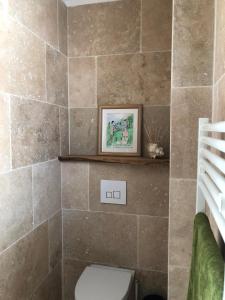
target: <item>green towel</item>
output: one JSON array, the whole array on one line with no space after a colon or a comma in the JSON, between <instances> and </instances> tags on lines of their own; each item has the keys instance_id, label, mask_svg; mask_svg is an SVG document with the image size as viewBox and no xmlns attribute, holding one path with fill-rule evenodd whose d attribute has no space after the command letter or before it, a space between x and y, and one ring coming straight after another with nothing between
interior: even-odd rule
<instances>
[{"instance_id":1,"label":"green towel","mask_svg":"<svg viewBox=\"0 0 225 300\"><path fill-rule=\"evenodd\" d=\"M194 225L193 248L191 270L189 285L188 295L187 300L222 300L223 296L224 282L224 261L219 248L212 232L207 215L200 213L196 215Z\"/></svg>"}]
</instances>

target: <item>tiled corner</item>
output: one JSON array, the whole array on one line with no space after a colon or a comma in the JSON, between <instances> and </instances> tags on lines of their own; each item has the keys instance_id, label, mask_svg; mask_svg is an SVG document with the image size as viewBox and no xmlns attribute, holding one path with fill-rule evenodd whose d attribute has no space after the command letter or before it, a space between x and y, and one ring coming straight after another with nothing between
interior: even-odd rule
<instances>
[{"instance_id":1,"label":"tiled corner","mask_svg":"<svg viewBox=\"0 0 225 300\"><path fill-rule=\"evenodd\" d=\"M47 0L49 1L44 0L34 1L33 0L29 1L25 0L19 1L13 0L9 0L9 13L17 19L35 33L52 45L57 47L57 0Z\"/></svg>"},{"instance_id":2,"label":"tiled corner","mask_svg":"<svg viewBox=\"0 0 225 300\"><path fill-rule=\"evenodd\" d=\"M189 274L189 270L185 269L186 268L181 268L173 266L170 266L169 269L169 291L168 289L169 295L169 299L172 300L185 300L187 299L188 285Z\"/></svg>"},{"instance_id":3,"label":"tiled corner","mask_svg":"<svg viewBox=\"0 0 225 300\"><path fill-rule=\"evenodd\" d=\"M46 222L25 237L4 252L0 257L0 280L1 284L0 293L1 298L5 299L5 295L7 295L7 299L30 299L30 298L34 291L41 283L43 278L47 276L48 272L48 227Z\"/></svg>"},{"instance_id":4,"label":"tiled corner","mask_svg":"<svg viewBox=\"0 0 225 300\"><path fill-rule=\"evenodd\" d=\"M60 178L61 174L60 169L60 163L57 160L33 166L33 194L34 216L34 225L36 226L46 220L55 213L61 209L61 195Z\"/></svg>"},{"instance_id":5,"label":"tiled corner","mask_svg":"<svg viewBox=\"0 0 225 300\"><path fill-rule=\"evenodd\" d=\"M59 47L60 51L66 55L67 55L67 8L63 1L64 0L58 0L58 27L59 43Z\"/></svg>"},{"instance_id":6,"label":"tiled corner","mask_svg":"<svg viewBox=\"0 0 225 300\"><path fill-rule=\"evenodd\" d=\"M9 18L5 22L5 17L0 15L0 44L4 46L4 51L0 51L0 67L1 71L0 86L0 90L12 94L38 99L42 101L45 100L45 48L44 43L23 26Z\"/></svg>"},{"instance_id":7,"label":"tiled corner","mask_svg":"<svg viewBox=\"0 0 225 300\"><path fill-rule=\"evenodd\" d=\"M137 220L136 216L128 215L109 214L78 211L74 211L63 211L63 217L64 221L63 228L64 235L63 239L64 247L64 257L67 258L82 260L95 262L108 265L121 266L133 268L136 267L137 261Z\"/></svg>"},{"instance_id":8,"label":"tiled corner","mask_svg":"<svg viewBox=\"0 0 225 300\"><path fill-rule=\"evenodd\" d=\"M170 218L169 241L169 264L188 268L190 267L192 248L192 235L194 223L195 210L196 200L196 181L194 180L170 179ZM182 210L184 213L180 213Z\"/></svg>"},{"instance_id":9,"label":"tiled corner","mask_svg":"<svg viewBox=\"0 0 225 300\"><path fill-rule=\"evenodd\" d=\"M61 292L62 284L62 274L61 261L48 275L42 283L34 293L31 299L34 300L61 300L62 298L62 290Z\"/></svg>"},{"instance_id":10,"label":"tiled corner","mask_svg":"<svg viewBox=\"0 0 225 300\"><path fill-rule=\"evenodd\" d=\"M69 112L67 108L64 108L60 107L59 110L59 121L60 139L60 155L68 155L69 153Z\"/></svg>"},{"instance_id":11,"label":"tiled corner","mask_svg":"<svg viewBox=\"0 0 225 300\"><path fill-rule=\"evenodd\" d=\"M48 46L46 46L46 76L47 98L47 102L60 105L63 106L68 106L68 98L67 75L67 58L59 52L56 50Z\"/></svg>"},{"instance_id":12,"label":"tiled corner","mask_svg":"<svg viewBox=\"0 0 225 300\"><path fill-rule=\"evenodd\" d=\"M147 270L153 270L158 271L167 272L168 258L167 260L168 252L168 219L166 218L139 216L138 234L139 238L138 259L138 264L140 269Z\"/></svg>"},{"instance_id":13,"label":"tiled corner","mask_svg":"<svg viewBox=\"0 0 225 300\"><path fill-rule=\"evenodd\" d=\"M49 219L48 224L49 247L49 260L50 268L51 270L55 268L61 262L62 258L62 217L61 212L59 212L51 218Z\"/></svg>"},{"instance_id":14,"label":"tiled corner","mask_svg":"<svg viewBox=\"0 0 225 300\"><path fill-rule=\"evenodd\" d=\"M77 108L87 107L89 108L97 106L96 92L96 63L94 57L86 57L82 58L77 58L69 59L69 100L70 98L69 105L70 108L74 108L79 107Z\"/></svg>"},{"instance_id":15,"label":"tiled corner","mask_svg":"<svg viewBox=\"0 0 225 300\"><path fill-rule=\"evenodd\" d=\"M142 3L142 49L145 53L145 51L154 51L171 50L172 25L172 0L143 0Z\"/></svg>"},{"instance_id":16,"label":"tiled corner","mask_svg":"<svg viewBox=\"0 0 225 300\"><path fill-rule=\"evenodd\" d=\"M159 53L153 52L153 53L106 56L98 57L97 63L98 73L98 81L97 79L98 92L97 96L98 104L125 104L130 103L139 104L164 105L170 105L170 83L171 69L170 62L171 56L170 52L165 52Z\"/></svg>"},{"instance_id":17,"label":"tiled corner","mask_svg":"<svg viewBox=\"0 0 225 300\"><path fill-rule=\"evenodd\" d=\"M56 158L59 153L59 113L58 108L48 104L35 101L32 101L11 97L11 113L12 131L11 135L12 145L12 164L13 168L19 167Z\"/></svg>"},{"instance_id":18,"label":"tiled corner","mask_svg":"<svg viewBox=\"0 0 225 300\"><path fill-rule=\"evenodd\" d=\"M94 155L98 154L97 153L97 109L83 108L85 109L70 109L70 154Z\"/></svg>"},{"instance_id":19,"label":"tiled corner","mask_svg":"<svg viewBox=\"0 0 225 300\"><path fill-rule=\"evenodd\" d=\"M88 163L75 163L63 163L61 169L62 167L62 207L66 209L75 209L88 210L89 194L88 196L89 188L89 167Z\"/></svg>"},{"instance_id":20,"label":"tiled corner","mask_svg":"<svg viewBox=\"0 0 225 300\"><path fill-rule=\"evenodd\" d=\"M1 215L0 222L1 233L0 240L0 252L5 249L28 232L33 229L32 193L32 183L31 168L26 168L14 171L0 176L0 187L1 191L0 196L0 211Z\"/></svg>"},{"instance_id":21,"label":"tiled corner","mask_svg":"<svg viewBox=\"0 0 225 300\"><path fill-rule=\"evenodd\" d=\"M184 88L173 89L172 93L171 114L171 178L196 178L197 170L197 147L198 125L198 118L206 118L211 116L212 88L206 88Z\"/></svg>"},{"instance_id":22,"label":"tiled corner","mask_svg":"<svg viewBox=\"0 0 225 300\"><path fill-rule=\"evenodd\" d=\"M127 213L147 215L158 216L168 216L168 195L169 191L168 172L169 171L167 166L162 166L158 165L149 167L150 166L134 166L114 164L109 165L107 164L91 163L90 166L89 184L90 204L90 210L95 211L101 211L121 213ZM127 182L127 205L120 205L104 204L100 203L100 182L102 179L107 180L122 180Z\"/></svg>"},{"instance_id":23,"label":"tiled corner","mask_svg":"<svg viewBox=\"0 0 225 300\"><path fill-rule=\"evenodd\" d=\"M174 17L173 40L173 49L175 49L173 56L173 80L172 85L173 87L186 86L207 86L212 84L213 56L214 11L214 3L210 0L200 0L196 2L195 0L183 0L185 1L175 0L174 3Z\"/></svg>"},{"instance_id":24,"label":"tiled corner","mask_svg":"<svg viewBox=\"0 0 225 300\"><path fill-rule=\"evenodd\" d=\"M168 106L145 106L143 110L143 137L142 135L143 143L142 142L143 147L142 150L145 156L149 155L146 147L149 142L146 131L145 127L147 127L150 132L151 135L152 133L152 139L154 139L150 142L154 142L156 141L159 145L163 147L165 157L170 157L170 107Z\"/></svg>"},{"instance_id":25,"label":"tiled corner","mask_svg":"<svg viewBox=\"0 0 225 300\"><path fill-rule=\"evenodd\" d=\"M68 259L64 259L63 264L64 276L63 280L64 292L64 299L69 300L74 300L74 292L76 284L80 276L84 270L87 265L89 265L89 263L81 261L74 260Z\"/></svg>"},{"instance_id":26,"label":"tiled corner","mask_svg":"<svg viewBox=\"0 0 225 300\"><path fill-rule=\"evenodd\" d=\"M136 273L136 279L138 280L139 284L139 293L140 299L145 296L151 294L155 295L154 294L163 296L166 300L167 296L167 273L160 272L154 271L149 271L137 270Z\"/></svg>"},{"instance_id":27,"label":"tiled corner","mask_svg":"<svg viewBox=\"0 0 225 300\"><path fill-rule=\"evenodd\" d=\"M121 53L139 52L140 30L140 0L125 0L116 2L91 5L87 5L75 7L68 10L68 56L84 56Z\"/></svg>"},{"instance_id":28,"label":"tiled corner","mask_svg":"<svg viewBox=\"0 0 225 300\"><path fill-rule=\"evenodd\" d=\"M3 172L7 171L10 169L11 165L10 144L10 108L9 97L0 94L0 108L1 106L0 115L0 154L1 152L0 159L0 173Z\"/></svg>"}]
</instances>

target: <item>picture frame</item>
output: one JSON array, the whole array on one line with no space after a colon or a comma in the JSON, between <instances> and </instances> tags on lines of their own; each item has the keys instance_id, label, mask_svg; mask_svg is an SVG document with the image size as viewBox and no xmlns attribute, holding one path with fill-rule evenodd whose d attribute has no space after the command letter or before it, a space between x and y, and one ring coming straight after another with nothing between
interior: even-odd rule
<instances>
[{"instance_id":1,"label":"picture frame","mask_svg":"<svg viewBox=\"0 0 225 300\"><path fill-rule=\"evenodd\" d=\"M141 143L142 121L142 113L143 105L132 105L128 104L126 105L115 105L99 106L98 117L99 122L98 135L98 155L119 156L141 156Z\"/></svg>"}]
</instances>

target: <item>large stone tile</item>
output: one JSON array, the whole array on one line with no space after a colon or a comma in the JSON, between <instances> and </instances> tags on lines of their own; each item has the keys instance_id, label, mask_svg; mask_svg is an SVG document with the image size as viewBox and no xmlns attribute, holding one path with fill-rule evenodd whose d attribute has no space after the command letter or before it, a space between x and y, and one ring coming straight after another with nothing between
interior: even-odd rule
<instances>
[{"instance_id":1,"label":"large stone tile","mask_svg":"<svg viewBox=\"0 0 225 300\"><path fill-rule=\"evenodd\" d=\"M68 259L64 259L63 268L64 272L63 285L63 289L64 299L67 300L74 300L74 290L77 282L80 276L84 270L86 266L90 264L90 263Z\"/></svg>"},{"instance_id":2,"label":"large stone tile","mask_svg":"<svg viewBox=\"0 0 225 300\"><path fill-rule=\"evenodd\" d=\"M171 74L170 57L170 52L164 52L160 53L133 54L126 55L108 56L98 57L98 96L97 94L98 104L125 104L130 103L158 105L170 105L170 78Z\"/></svg>"},{"instance_id":3,"label":"large stone tile","mask_svg":"<svg viewBox=\"0 0 225 300\"><path fill-rule=\"evenodd\" d=\"M83 108L85 109L70 109L70 153L73 154L92 155L96 155L97 151L97 109Z\"/></svg>"},{"instance_id":4,"label":"large stone tile","mask_svg":"<svg viewBox=\"0 0 225 300\"><path fill-rule=\"evenodd\" d=\"M187 269L179 268L174 266L170 266L169 269L169 288L168 286L169 298L171 300L185 300L187 299L188 285L189 276L189 272Z\"/></svg>"},{"instance_id":5,"label":"large stone tile","mask_svg":"<svg viewBox=\"0 0 225 300\"><path fill-rule=\"evenodd\" d=\"M171 49L172 27L172 0L144 0L142 3L142 51L150 51L169 50Z\"/></svg>"},{"instance_id":6,"label":"large stone tile","mask_svg":"<svg viewBox=\"0 0 225 300\"><path fill-rule=\"evenodd\" d=\"M35 227L46 220L51 216L61 209L61 189L60 184L61 178L60 163L56 160L54 161L48 162L36 165L33 166L33 190L34 222Z\"/></svg>"},{"instance_id":7,"label":"large stone tile","mask_svg":"<svg viewBox=\"0 0 225 300\"><path fill-rule=\"evenodd\" d=\"M6 92L16 95L19 95L34 98L41 100L45 100L45 48L44 43L24 27L14 21L10 18L6 18L0 11L0 44L5 46L0 48L0 67L1 71L0 84L0 90Z\"/></svg>"},{"instance_id":8,"label":"large stone tile","mask_svg":"<svg viewBox=\"0 0 225 300\"><path fill-rule=\"evenodd\" d=\"M173 180L173 178L170 182L170 217L169 240L169 265L176 265L182 267L190 267L192 248L192 236L194 221L196 201L196 180ZM180 213L183 211L185 213Z\"/></svg>"},{"instance_id":9,"label":"large stone tile","mask_svg":"<svg viewBox=\"0 0 225 300\"><path fill-rule=\"evenodd\" d=\"M26 168L8 173L0 176L0 211L1 215L0 222L1 233L0 240L0 252L6 248L11 244L24 235L33 228L32 221L33 223L32 196L32 179L31 168Z\"/></svg>"},{"instance_id":10,"label":"large stone tile","mask_svg":"<svg viewBox=\"0 0 225 300\"><path fill-rule=\"evenodd\" d=\"M161 166L157 165L147 166L132 166L116 164L117 165L111 164L112 165L93 163L90 166L90 173L89 180L90 184L89 188L90 200L90 209L97 211L108 211L122 213L128 213L158 216L168 216L168 210L169 174L168 166ZM127 182L127 205L120 205L104 204L100 203L100 182L102 179L107 180L121 180Z\"/></svg>"},{"instance_id":11,"label":"large stone tile","mask_svg":"<svg viewBox=\"0 0 225 300\"><path fill-rule=\"evenodd\" d=\"M86 163L63 163L61 169L62 167L62 207L68 209L73 209L88 210L89 194L89 165Z\"/></svg>"},{"instance_id":12,"label":"large stone tile","mask_svg":"<svg viewBox=\"0 0 225 300\"><path fill-rule=\"evenodd\" d=\"M46 49L46 77L47 97L47 101L50 103L56 104L64 106L68 106L68 98L67 75L67 58L59 52L51 47L47 46Z\"/></svg>"},{"instance_id":13,"label":"large stone tile","mask_svg":"<svg viewBox=\"0 0 225 300\"><path fill-rule=\"evenodd\" d=\"M68 52L69 56L81 56L119 53L136 52L139 50L140 32L140 0L126 0L122 1L92 5L86 5L68 9Z\"/></svg>"},{"instance_id":14,"label":"large stone tile","mask_svg":"<svg viewBox=\"0 0 225 300\"><path fill-rule=\"evenodd\" d=\"M225 23L224 25L224 29L217 32L216 31L215 46L215 53L214 72L214 82L215 82L222 77L225 72L225 45L224 41L225 31Z\"/></svg>"},{"instance_id":15,"label":"large stone tile","mask_svg":"<svg viewBox=\"0 0 225 300\"><path fill-rule=\"evenodd\" d=\"M61 262L62 258L62 216L60 211L59 213L52 217L48 222L49 230L48 235L49 233L49 260L50 268L53 269Z\"/></svg>"},{"instance_id":16,"label":"large stone tile","mask_svg":"<svg viewBox=\"0 0 225 300\"><path fill-rule=\"evenodd\" d=\"M62 298L62 290L61 292L62 285L61 270L62 272L61 265L61 261L56 267L55 269L51 271L47 277L35 292L33 296L32 295L32 300L61 300Z\"/></svg>"},{"instance_id":17,"label":"large stone tile","mask_svg":"<svg viewBox=\"0 0 225 300\"><path fill-rule=\"evenodd\" d=\"M143 152L146 157L148 153L146 146L149 141L145 128L146 125L149 128L150 132L151 135L152 133L152 140L150 141L155 142L156 140L158 144L163 147L165 155L165 157L169 157L170 155L170 107L168 106L151 106L147 107L144 107L143 114L144 129L143 132Z\"/></svg>"},{"instance_id":18,"label":"large stone tile","mask_svg":"<svg viewBox=\"0 0 225 300\"><path fill-rule=\"evenodd\" d=\"M193 86L212 85L213 44L214 26L213 27L214 19L214 3L210 0L174 0L174 17L173 40L173 47L174 51L173 56L173 81L172 86L176 87L179 86Z\"/></svg>"},{"instance_id":19,"label":"large stone tile","mask_svg":"<svg viewBox=\"0 0 225 300\"><path fill-rule=\"evenodd\" d=\"M0 113L0 151L1 155L0 156L0 173L3 172L7 171L10 169L11 165L10 144L10 108L9 97L5 96L2 94L0 94L0 108L1 106Z\"/></svg>"},{"instance_id":20,"label":"large stone tile","mask_svg":"<svg viewBox=\"0 0 225 300\"><path fill-rule=\"evenodd\" d=\"M69 153L69 113L67 108L61 108L60 106L59 113L59 120L60 138L60 155L68 155Z\"/></svg>"},{"instance_id":21,"label":"large stone tile","mask_svg":"<svg viewBox=\"0 0 225 300\"><path fill-rule=\"evenodd\" d=\"M225 77L224 77L214 86L214 90L213 109L213 121L216 122L224 121L225 119Z\"/></svg>"},{"instance_id":22,"label":"large stone tile","mask_svg":"<svg viewBox=\"0 0 225 300\"><path fill-rule=\"evenodd\" d=\"M38 35L43 39L56 47L58 42L57 37L57 0L38 0L40 1L32 0L19 0L21 1L13 0L9 0L9 13L12 15L31 30Z\"/></svg>"},{"instance_id":23,"label":"large stone tile","mask_svg":"<svg viewBox=\"0 0 225 300\"><path fill-rule=\"evenodd\" d=\"M160 271L167 272L168 252L168 218L151 217L141 216L139 218L139 231L138 235L139 239L138 260L140 269Z\"/></svg>"},{"instance_id":24,"label":"large stone tile","mask_svg":"<svg viewBox=\"0 0 225 300\"><path fill-rule=\"evenodd\" d=\"M197 170L196 171L197 163L197 147L198 125L198 118L206 118L211 116L212 88L179 88L177 89L173 89L172 94L171 119L171 178L196 178Z\"/></svg>"},{"instance_id":25,"label":"large stone tile","mask_svg":"<svg viewBox=\"0 0 225 300\"><path fill-rule=\"evenodd\" d=\"M64 257L67 258L97 262L97 263L113 265L129 267L136 267L137 259L137 221L136 216L98 213L77 211L64 211L63 222L64 238L63 236L64 250Z\"/></svg>"},{"instance_id":26,"label":"large stone tile","mask_svg":"<svg viewBox=\"0 0 225 300\"><path fill-rule=\"evenodd\" d=\"M224 14L225 8L225 4L223 0L219 0L215 2L215 47L214 52L215 50L214 73L214 81L217 81L225 72L225 45L224 41L225 29L225 12Z\"/></svg>"},{"instance_id":27,"label":"large stone tile","mask_svg":"<svg viewBox=\"0 0 225 300\"><path fill-rule=\"evenodd\" d=\"M27 236L18 242L6 251L0 256L0 298L5 300L26 299L30 299L32 294L37 287L48 273L48 228L47 223L45 223L37 228Z\"/></svg>"},{"instance_id":28,"label":"large stone tile","mask_svg":"<svg viewBox=\"0 0 225 300\"><path fill-rule=\"evenodd\" d=\"M60 51L66 55L67 55L67 8L63 1L64 0L58 0L58 25L59 43L59 47Z\"/></svg>"},{"instance_id":29,"label":"large stone tile","mask_svg":"<svg viewBox=\"0 0 225 300\"><path fill-rule=\"evenodd\" d=\"M167 273L153 271L149 271L137 270L136 273L136 278L139 282L140 286L140 292L139 296L141 300L145 295L153 294L162 295L166 300L167 298Z\"/></svg>"},{"instance_id":30,"label":"large stone tile","mask_svg":"<svg viewBox=\"0 0 225 300\"><path fill-rule=\"evenodd\" d=\"M59 153L59 112L58 108L51 105L39 102L26 100L13 97L11 99L11 110L12 132L12 162L13 168L52 159L57 157Z\"/></svg>"},{"instance_id":31,"label":"large stone tile","mask_svg":"<svg viewBox=\"0 0 225 300\"><path fill-rule=\"evenodd\" d=\"M69 59L69 97L70 101L69 106L70 108L77 107L97 107L96 90L96 63L94 57L86 57L84 58L77 58Z\"/></svg>"}]
</instances>

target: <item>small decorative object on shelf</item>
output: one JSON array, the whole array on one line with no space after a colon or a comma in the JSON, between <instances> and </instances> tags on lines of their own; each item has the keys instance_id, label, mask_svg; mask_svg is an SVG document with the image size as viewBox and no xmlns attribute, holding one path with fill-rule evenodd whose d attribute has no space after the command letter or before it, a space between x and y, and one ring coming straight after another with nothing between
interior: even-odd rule
<instances>
[{"instance_id":1,"label":"small decorative object on shelf","mask_svg":"<svg viewBox=\"0 0 225 300\"><path fill-rule=\"evenodd\" d=\"M164 152L163 147L159 146L161 134L161 129L154 126L147 126L149 125L145 123L144 127L146 134L148 142L146 146L146 149L149 157L153 159L159 158L164 156Z\"/></svg>"}]
</instances>

